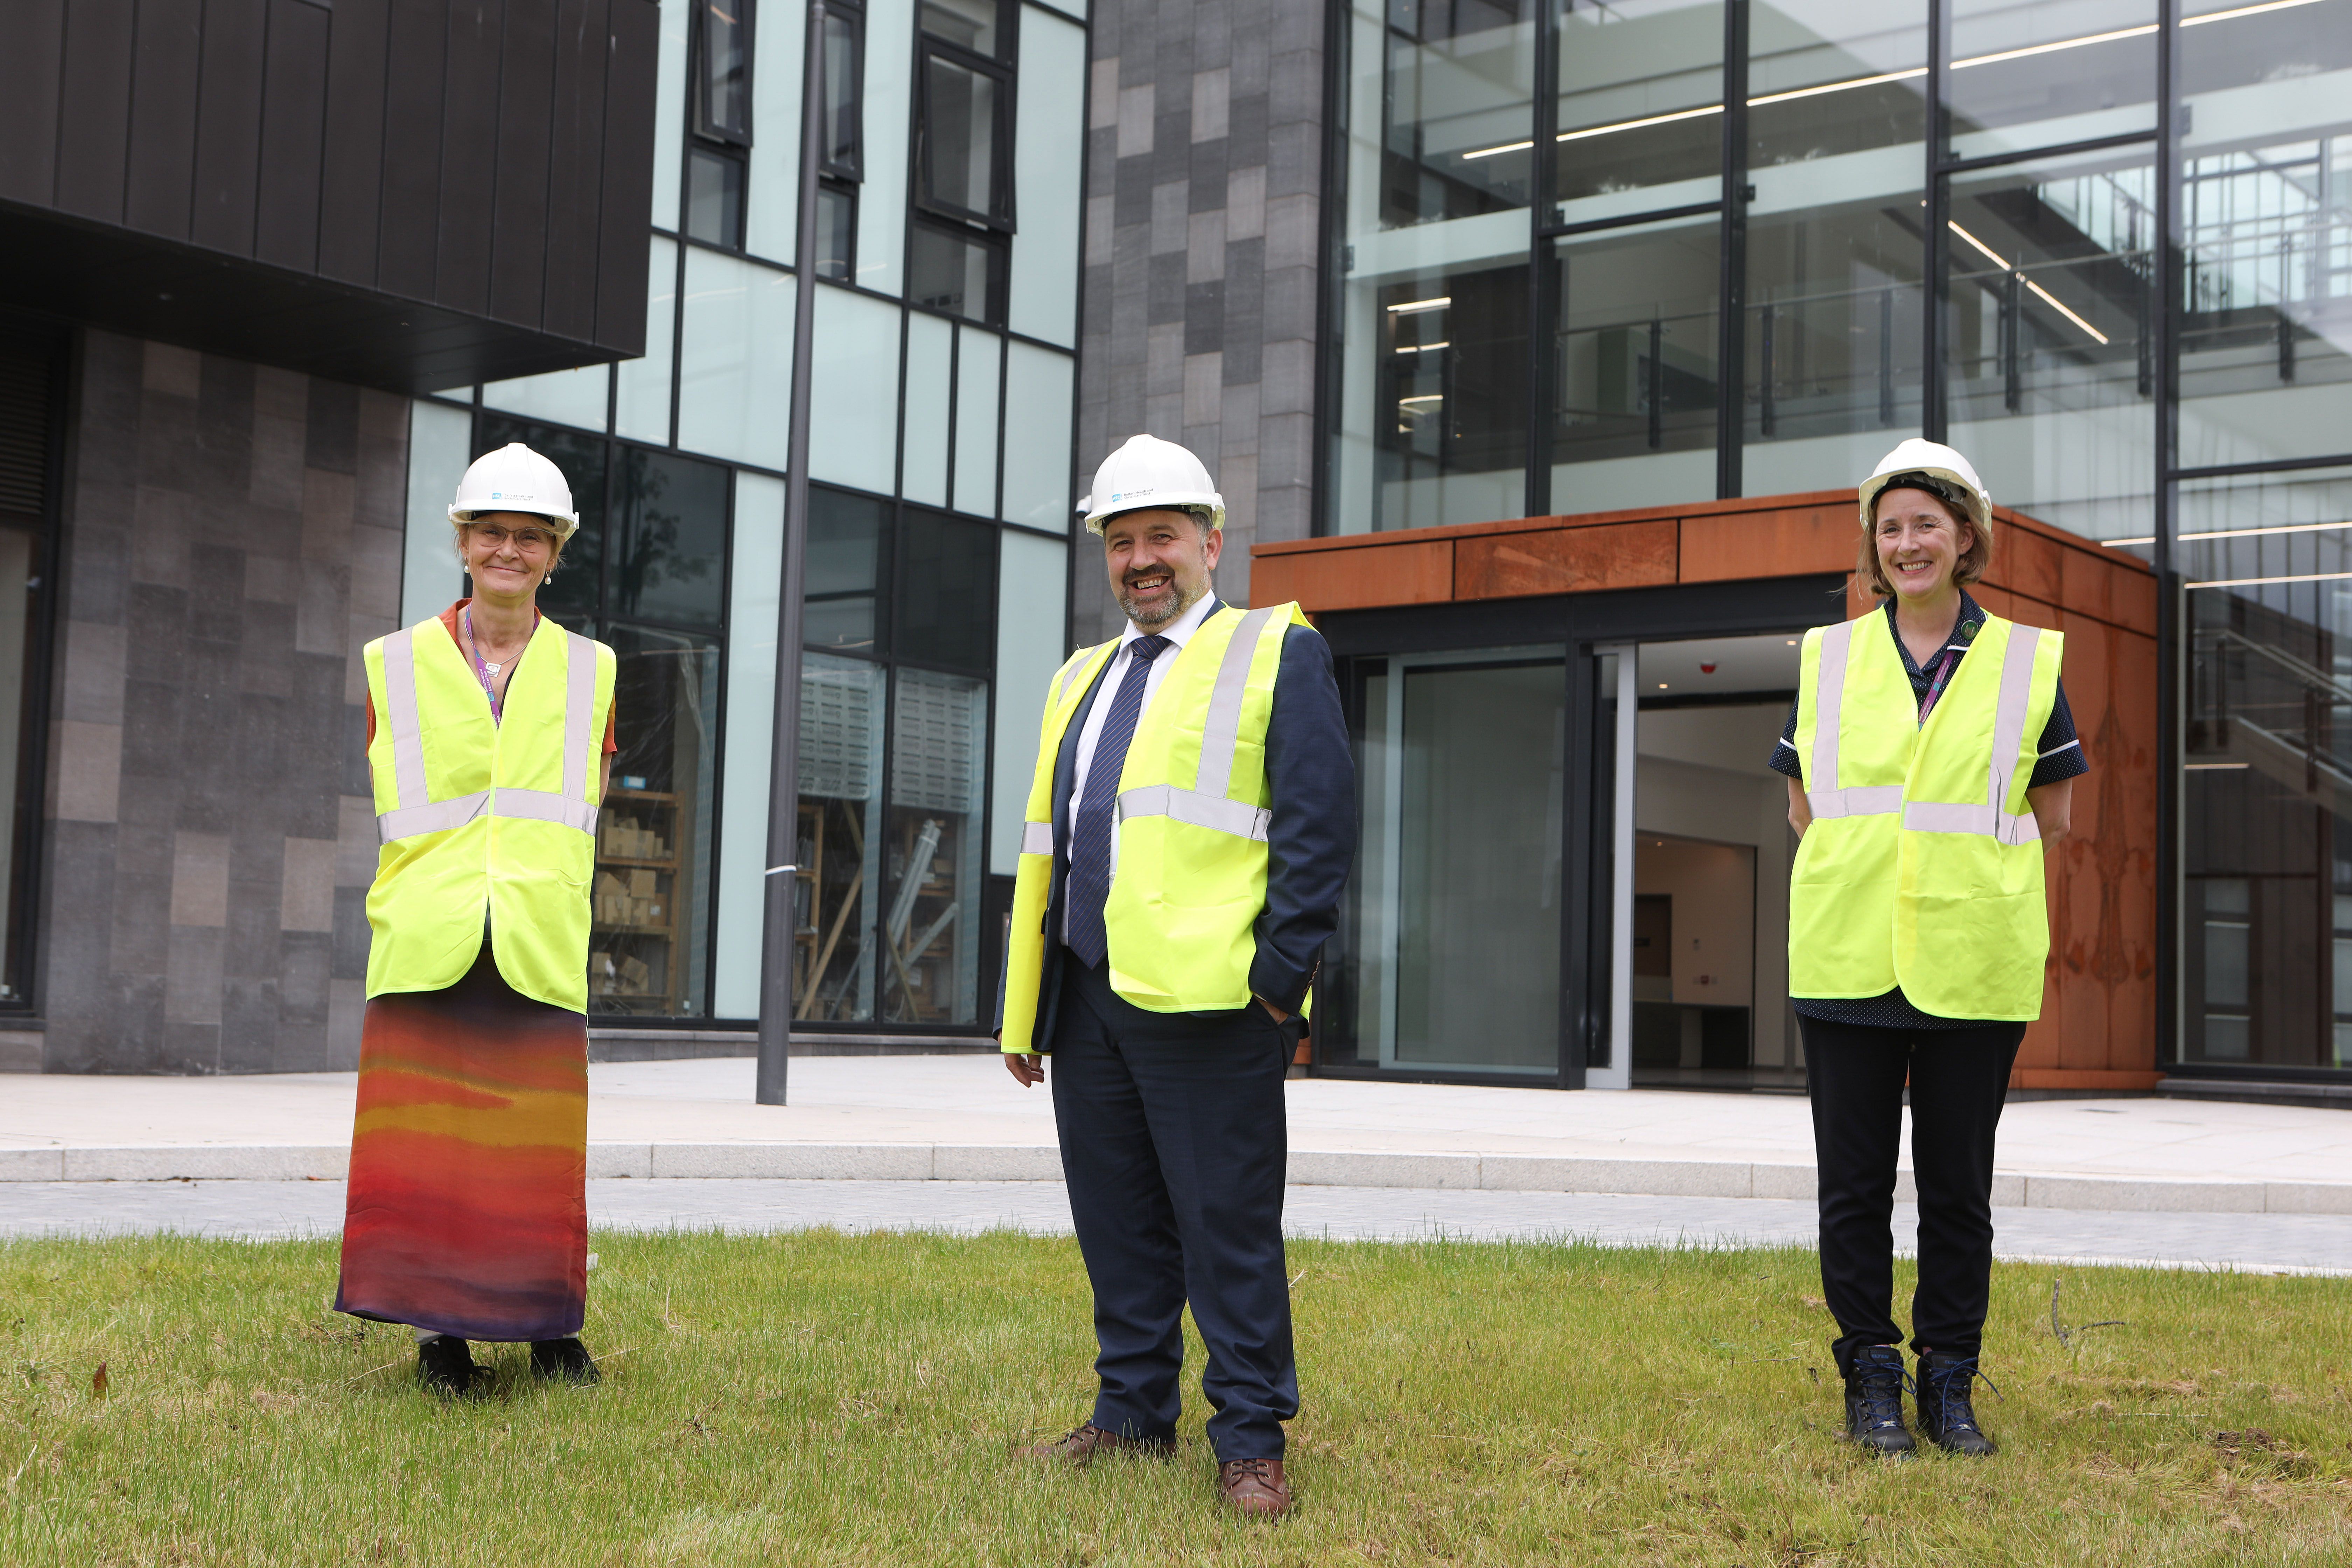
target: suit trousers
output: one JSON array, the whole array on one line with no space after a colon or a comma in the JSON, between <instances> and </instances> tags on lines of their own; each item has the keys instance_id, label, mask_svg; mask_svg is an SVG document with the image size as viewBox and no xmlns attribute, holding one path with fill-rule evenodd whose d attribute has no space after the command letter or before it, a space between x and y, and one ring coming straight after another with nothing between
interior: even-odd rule
<instances>
[{"instance_id":1,"label":"suit trousers","mask_svg":"<svg viewBox=\"0 0 2352 1568\"><path fill-rule=\"evenodd\" d=\"M1952 1030L1916 1030L1837 1023L1800 1016L1817 1151L1820 1248L1824 1297L1841 1331L1832 1348L1842 1373L1850 1370L1853 1354L1864 1346L1901 1343L1903 1334L1892 1317L1893 1262L1892 1218L1906 1085L1910 1094L1913 1164L1918 1205L1917 1278L1912 1306L1913 1348L1970 1357L1979 1353L1988 1305L1993 1234L1990 1202L1996 1130L2025 1025L2007 1022Z\"/></svg>"},{"instance_id":2,"label":"suit trousers","mask_svg":"<svg viewBox=\"0 0 2352 1568\"><path fill-rule=\"evenodd\" d=\"M1160 1014L1136 1007L1113 992L1107 976L1066 951L1048 1069L1074 1224L1094 1296L1099 1386L1093 1424L1111 1433L1147 1439L1172 1435L1181 1411L1181 1314L1188 1301L1208 1353L1201 1387L1213 1411L1206 1432L1218 1460L1284 1457L1284 1422L1297 1414L1298 1397L1281 1220L1286 1169L1286 1119L1283 1088L1291 1037L1256 1002L1230 1012Z\"/></svg>"}]
</instances>

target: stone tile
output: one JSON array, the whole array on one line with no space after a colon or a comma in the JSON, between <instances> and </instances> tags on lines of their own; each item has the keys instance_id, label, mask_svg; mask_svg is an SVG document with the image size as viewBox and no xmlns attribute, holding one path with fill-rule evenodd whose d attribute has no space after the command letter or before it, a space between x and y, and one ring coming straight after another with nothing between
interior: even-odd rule
<instances>
[{"instance_id":1,"label":"stone tile","mask_svg":"<svg viewBox=\"0 0 2352 1568\"><path fill-rule=\"evenodd\" d=\"M248 363L207 353L203 363L203 390L196 407L196 463L178 481L194 492L233 498L250 493L251 473L254 366Z\"/></svg>"},{"instance_id":2,"label":"stone tile","mask_svg":"<svg viewBox=\"0 0 2352 1568\"><path fill-rule=\"evenodd\" d=\"M332 945L331 936L310 932L285 932L280 935L279 998L281 1026L326 1028L331 1021Z\"/></svg>"},{"instance_id":3,"label":"stone tile","mask_svg":"<svg viewBox=\"0 0 2352 1568\"><path fill-rule=\"evenodd\" d=\"M1314 195L1269 195L1265 211L1265 265L1270 272L1284 268L1314 268L1318 256L1318 207Z\"/></svg>"},{"instance_id":4,"label":"stone tile","mask_svg":"<svg viewBox=\"0 0 2352 1568\"><path fill-rule=\"evenodd\" d=\"M1223 279L1225 268L1226 216L1223 209L1192 213L1187 219L1186 282L1193 284Z\"/></svg>"},{"instance_id":5,"label":"stone tile","mask_svg":"<svg viewBox=\"0 0 2352 1568\"><path fill-rule=\"evenodd\" d=\"M222 993L225 933L221 927L173 925L169 933L164 997L166 1025L219 1025L222 1018ZM212 1037L214 1051L217 1052L218 1036Z\"/></svg>"},{"instance_id":6,"label":"stone tile","mask_svg":"<svg viewBox=\"0 0 2352 1568\"><path fill-rule=\"evenodd\" d=\"M186 646L186 593L183 586L135 583L129 585L126 595L126 622L137 634L127 640L125 667L127 686L151 680L175 685L182 672Z\"/></svg>"},{"instance_id":7,"label":"stone tile","mask_svg":"<svg viewBox=\"0 0 2352 1568\"><path fill-rule=\"evenodd\" d=\"M400 394L362 387L358 392L356 429L361 440L378 439L398 443L404 448L409 434L411 409L410 400Z\"/></svg>"},{"instance_id":8,"label":"stone tile","mask_svg":"<svg viewBox=\"0 0 2352 1568\"><path fill-rule=\"evenodd\" d=\"M351 475L314 468L304 470L302 506L302 559L310 563L339 564L350 560L356 481Z\"/></svg>"},{"instance_id":9,"label":"stone tile","mask_svg":"<svg viewBox=\"0 0 2352 1568\"><path fill-rule=\"evenodd\" d=\"M331 1016L326 1037L330 1070L352 1070L358 1067L365 999L364 982L358 979L338 979L331 983Z\"/></svg>"},{"instance_id":10,"label":"stone tile","mask_svg":"<svg viewBox=\"0 0 2352 1568\"><path fill-rule=\"evenodd\" d=\"M401 533L389 530L358 525L350 531L350 551L352 609L354 613L380 617L388 622L396 622L401 611L404 542Z\"/></svg>"},{"instance_id":11,"label":"stone tile","mask_svg":"<svg viewBox=\"0 0 2352 1568\"><path fill-rule=\"evenodd\" d=\"M186 579L188 541L194 530L194 510L187 492L142 483L138 489L128 572L134 582L180 586Z\"/></svg>"},{"instance_id":12,"label":"stone tile","mask_svg":"<svg viewBox=\"0 0 2352 1568\"><path fill-rule=\"evenodd\" d=\"M1089 64L1087 121L1088 131L1117 128L1119 117L1118 89L1118 85L1119 60L1116 55L1093 59Z\"/></svg>"},{"instance_id":13,"label":"stone tile","mask_svg":"<svg viewBox=\"0 0 2352 1568\"><path fill-rule=\"evenodd\" d=\"M0 1073L39 1073L44 1070L46 1034L42 1031L18 1030L0 1030Z\"/></svg>"},{"instance_id":14,"label":"stone tile","mask_svg":"<svg viewBox=\"0 0 2352 1568\"><path fill-rule=\"evenodd\" d=\"M345 657L349 629L349 566L306 559L302 564L302 577L296 609L294 647L299 653Z\"/></svg>"},{"instance_id":15,"label":"stone tile","mask_svg":"<svg viewBox=\"0 0 2352 1568\"><path fill-rule=\"evenodd\" d=\"M1248 92L1242 91L1238 79L1229 110L1227 161L1234 166L1262 166L1267 162L1270 139L1266 92L1262 83Z\"/></svg>"},{"instance_id":16,"label":"stone tile","mask_svg":"<svg viewBox=\"0 0 2352 1568\"><path fill-rule=\"evenodd\" d=\"M55 813L67 821L111 824L118 816L123 731L122 725L64 721L54 726L56 784Z\"/></svg>"},{"instance_id":17,"label":"stone tile","mask_svg":"<svg viewBox=\"0 0 2352 1568\"><path fill-rule=\"evenodd\" d=\"M370 930L365 909L365 888L338 888L335 892L335 916L331 977L337 981L362 981L365 978L370 936Z\"/></svg>"},{"instance_id":18,"label":"stone tile","mask_svg":"<svg viewBox=\"0 0 2352 1568\"><path fill-rule=\"evenodd\" d=\"M1226 235L1229 241L1263 237L1265 216L1265 170L1262 164L1232 168L1226 176Z\"/></svg>"},{"instance_id":19,"label":"stone tile","mask_svg":"<svg viewBox=\"0 0 2352 1568\"><path fill-rule=\"evenodd\" d=\"M219 1040L219 1068L224 1073L268 1072L276 1068L279 1023L278 982L274 978L231 976L223 983Z\"/></svg>"},{"instance_id":20,"label":"stone tile","mask_svg":"<svg viewBox=\"0 0 2352 1568\"><path fill-rule=\"evenodd\" d=\"M169 1074L215 1076L220 1070L219 1027L217 1023L182 1023L166 1020L161 1030L162 1042L161 1058L157 1070ZM183 1153L175 1158L184 1164L190 1157Z\"/></svg>"},{"instance_id":21,"label":"stone tile","mask_svg":"<svg viewBox=\"0 0 2352 1568\"><path fill-rule=\"evenodd\" d=\"M283 957L279 909L280 889L277 881L233 880L223 952L224 974L232 979L268 979L274 983L282 972Z\"/></svg>"},{"instance_id":22,"label":"stone tile","mask_svg":"<svg viewBox=\"0 0 2352 1568\"><path fill-rule=\"evenodd\" d=\"M1188 239L1188 199L1186 184L1181 179L1155 184L1151 192L1151 209L1149 249L1153 258L1185 251Z\"/></svg>"},{"instance_id":23,"label":"stone tile","mask_svg":"<svg viewBox=\"0 0 2352 1568\"><path fill-rule=\"evenodd\" d=\"M1155 93L1151 83L1139 86L1121 88L1118 95L1116 116L1117 129L1117 156L1120 159L1149 155L1152 150Z\"/></svg>"},{"instance_id":24,"label":"stone tile","mask_svg":"<svg viewBox=\"0 0 2352 1568\"><path fill-rule=\"evenodd\" d=\"M1184 174L1188 184L1188 211L1196 214L1222 209L1228 169L1229 144L1222 138L1213 141L1194 142L1189 150Z\"/></svg>"},{"instance_id":25,"label":"stone tile","mask_svg":"<svg viewBox=\"0 0 2352 1568\"><path fill-rule=\"evenodd\" d=\"M247 599L279 605L290 605L299 602L302 568L298 561L247 552L245 557L246 575L243 594ZM286 643L291 644L290 633Z\"/></svg>"},{"instance_id":26,"label":"stone tile","mask_svg":"<svg viewBox=\"0 0 2352 1568\"><path fill-rule=\"evenodd\" d=\"M1098 302L1097 296L1108 282L1108 278L1097 279L1093 269L1108 268L1114 257L1115 203L1109 195L1090 196L1085 204L1085 240L1084 265L1088 270L1086 285L1087 303L1090 309Z\"/></svg>"},{"instance_id":27,"label":"stone tile","mask_svg":"<svg viewBox=\"0 0 2352 1568\"><path fill-rule=\"evenodd\" d=\"M339 846L335 841L289 837L285 841L283 889L279 902L279 926L286 931L333 932L336 876Z\"/></svg>"},{"instance_id":28,"label":"stone tile","mask_svg":"<svg viewBox=\"0 0 2352 1568\"><path fill-rule=\"evenodd\" d=\"M407 480L407 443L363 434L360 438L353 517L357 523L397 531L404 528Z\"/></svg>"},{"instance_id":29,"label":"stone tile","mask_svg":"<svg viewBox=\"0 0 2352 1568\"><path fill-rule=\"evenodd\" d=\"M1191 135L1194 142L1223 139L1226 134L1231 78L1230 68L1222 67L1197 71L1192 79Z\"/></svg>"},{"instance_id":30,"label":"stone tile","mask_svg":"<svg viewBox=\"0 0 2352 1568\"><path fill-rule=\"evenodd\" d=\"M267 1071L277 1073L305 1073L334 1070L329 1047L327 1025L289 1024L282 1016L276 1022L274 1052Z\"/></svg>"},{"instance_id":31,"label":"stone tile","mask_svg":"<svg viewBox=\"0 0 2352 1568\"><path fill-rule=\"evenodd\" d=\"M122 693L126 658L126 629L121 626L68 620L63 628L64 654L60 674L61 716L67 720L87 723L120 725L123 715Z\"/></svg>"},{"instance_id":32,"label":"stone tile","mask_svg":"<svg viewBox=\"0 0 2352 1568\"><path fill-rule=\"evenodd\" d=\"M251 477L246 497L251 503L278 510L299 509L307 432L302 422L257 414L251 463Z\"/></svg>"},{"instance_id":33,"label":"stone tile","mask_svg":"<svg viewBox=\"0 0 2352 1568\"><path fill-rule=\"evenodd\" d=\"M1181 397L1183 382L1183 325L1180 320L1165 324L1154 325L1148 330L1145 390L1147 396Z\"/></svg>"},{"instance_id":34,"label":"stone tile","mask_svg":"<svg viewBox=\"0 0 2352 1568\"><path fill-rule=\"evenodd\" d=\"M1221 423L1222 357L1218 353L1187 354L1184 362L1183 379L1183 421L1187 427L1217 426Z\"/></svg>"},{"instance_id":35,"label":"stone tile","mask_svg":"<svg viewBox=\"0 0 2352 1568\"><path fill-rule=\"evenodd\" d=\"M152 342L142 343L143 355L140 384L143 389L194 401L201 394L202 354L196 351Z\"/></svg>"},{"instance_id":36,"label":"stone tile","mask_svg":"<svg viewBox=\"0 0 2352 1568\"><path fill-rule=\"evenodd\" d=\"M372 884L377 868L380 841L373 796L343 795L338 796L338 838L332 886L364 888Z\"/></svg>"},{"instance_id":37,"label":"stone tile","mask_svg":"<svg viewBox=\"0 0 2352 1568\"><path fill-rule=\"evenodd\" d=\"M306 467L347 475L356 472L359 407L358 388L313 377L310 382L307 415Z\"/></svg>"},{"instance_id":38,"label":"stone tile","mask_svg":"<svg viewBox=\"0 0 2352 1568\"><path fill-rule=\"evenodd\" d=\"M1221 404L1223 429L1221 438L1221 448L1228 464L1237 456L1255 455L1257 448L1256 426L1259 403L1259 388L1255 383L1229 384L1223 389ZM1221 480L1230 481L1221 469Z\"/></svg>"},{"instance_id":39,"label":"stone tile","mask_svg":"<svg viewBox=\"0 0 2352 1568\"><path fill-rule=\"evenodd\" d=\"M1137 225L1150 225L1153 208L1153 186L1149 178L1149 158L1138 160L1119 159L1114 166L1117 172L1114 191L1115 226L1121 229Z\"/></svg>"},{"instance_id":40,"label":"stone tile","mask_svg":"<svg viewBox=\"0 0 2352 1568\"><path fill-rule=\"evenodd\" d=\"M191 637L235 645L241 641L246 608L244 591L246 574L244 552L209 544L191 544L187 553L188 634Z\"/></svg>"},{"instance_id":41,"label":"stone tile","mask_svg":"<svg viewBox=\"0 0 2352 1568\"><path fill-rule=\"evenodd\" d=\"M299 424L307 421L309 377L301 373L258 364L254 369L252 386L253 405L257 419L266 417Z\"/></svg>"},{"instance_id":42,"label":"stone tile","mask_svg":"<svg viewBox=\"0 0 2352 1568\"><path fill-rule=\"evenodd\" d=\"M1311 195L1319 189L1321 153L1319 139L1314 125L1272 125L1268 128L1265 158L1268 172L1268 199L1289 195Z\"/></svg>"},{"instance_id":43,"label":"stone tile","mask_svg":"<svg viewBox=\"0 0 2352 1568\"><path fill-rule=\"evenodd\" d=\"M183 832L175 836L171 882L170 920L174 926L219 927L226 923L230 839L226 835Z\"/></svg>"},{"instance_id":44,"label":"stone tile","mask_svg":"<svg viewBox=\"0 0 2352 1568\"><path fill-rule=\"evenodd\" d=\"M1224 285L1222 279L1187 285L1184 291L1183 319L1185 329L1184 352L1189 357L1216 353L1223 348L1225 333L1223 305Z\"/></svg>"}]
</instances>

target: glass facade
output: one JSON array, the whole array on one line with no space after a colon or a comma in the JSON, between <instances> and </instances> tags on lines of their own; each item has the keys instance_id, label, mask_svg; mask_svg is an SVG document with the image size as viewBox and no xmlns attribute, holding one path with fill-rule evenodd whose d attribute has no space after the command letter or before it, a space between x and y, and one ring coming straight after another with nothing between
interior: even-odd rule
<instances>
[{"instance_id":1,"label":"glass facade","mask_svg":"<svg viewBox=\"0 0 2352 1568\"><path fill-rule=\"evenodd\" d=\"M1969 455L2000 502L2155 565L2167 589L2160 626L2179 854L2166 868L2179 963L2163 1056L2218 1070L2352 1070L2352 853L2340 835L2352 777L2352 564L2337 559L2352 507L2352 0L1352 0L1339 23L1326 297L1331 336L1320 529L1337 534L1849 487L1904 436L1948 441Z\"/></svg>"},{"instance_id":2,"label":"glass facade","mask_svg":"<svg viewBox=\"0 0 2352 1568\"><path fill-rule=\"evenodd\" d=\"M830 7L821 68L822 122L801 746L795 1018L810 1027L970 1032L992 1012L997 913L1013 870L990 815L1021 816L993 752L1035 733L1031 695L1065 654L1086 43L1083 7L987 0L856 0ZM572 482L583 524L541 605L619 652L618 754L599 837L591 1012L635 1019L742 1020L756 1015L793 333L803 15L738 0L664 0L646 355L622 364L502 383L415 405L412 492L446 492L473 452L522 439L557 460ZM413 621L463 592L436 505L413 509L404 613Z\"/></svg>"}]
</instances>

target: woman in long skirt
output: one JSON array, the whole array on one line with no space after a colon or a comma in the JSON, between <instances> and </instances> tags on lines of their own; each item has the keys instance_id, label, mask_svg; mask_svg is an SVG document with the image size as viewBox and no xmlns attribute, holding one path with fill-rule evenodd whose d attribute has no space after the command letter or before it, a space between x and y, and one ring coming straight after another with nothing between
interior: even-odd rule
<instances>
[{"instance_id":1,"label":"woman in long skirt","mask_svg":"<svg viewBox=\"0 0 2352 1568\"><path fill-rule=\"evenodd\" d=\"M421 1383L442 1394L464 1394L486 1370L472 1361L469 1340L530 1343L532 1373L543 1378L595 1381L598 1370L579 1339L585 1297L586 958L596 816L609 776L614 659L612 650L541 616L534 599L577 524L566 482L551 462L517 443L476 461L449 511L474 592L440 616L368 645L369 755L383 849L367 903L373 937L337 1310L416 1329Z\"/></svg>"}]
</instances>

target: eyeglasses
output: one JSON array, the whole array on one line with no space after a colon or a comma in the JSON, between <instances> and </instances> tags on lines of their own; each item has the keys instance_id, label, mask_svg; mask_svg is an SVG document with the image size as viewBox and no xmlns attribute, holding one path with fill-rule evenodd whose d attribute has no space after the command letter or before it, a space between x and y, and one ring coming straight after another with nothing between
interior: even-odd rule
<instances>
[{"instance_id":1,"label":"eyeglasses","mask_svg":"<svg viewBox=\"0 0 2352 1568\"><path fill-rule=\"evenodd\" d=\"M550 531L527 527L514 531L497 524L476 523L470 525L473 540L492 549L504 548L510 541L517 549L526 552L551 548L554 538Z\"/></svg>"}]
</instances>

